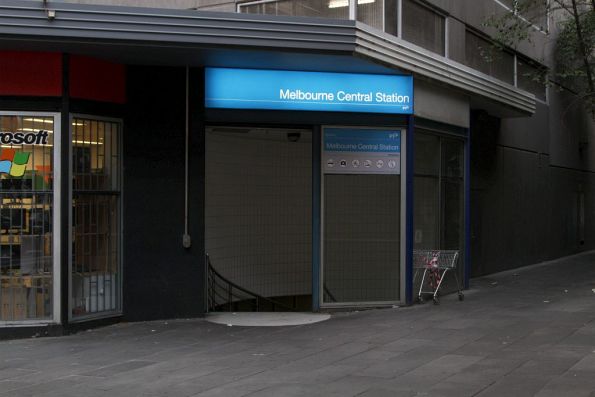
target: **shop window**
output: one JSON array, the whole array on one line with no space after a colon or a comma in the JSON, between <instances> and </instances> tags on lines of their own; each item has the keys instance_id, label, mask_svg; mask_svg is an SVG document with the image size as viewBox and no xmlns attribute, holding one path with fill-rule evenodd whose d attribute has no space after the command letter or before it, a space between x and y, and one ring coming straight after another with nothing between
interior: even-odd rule
<instances>
[{"instance_id":1,"label":"shop window","mask_svg":"<svg viewBox=\"0 0 595 397\"><path fill-rule=\"evenodd\" d=\"M507 51L501 51L493 47L492 43L467 29L465 37L465 64L484 73L510 84L514 84L514 55Z\"/></svg>"},{"instance_id":2,"label":"shop window","mask_svg":"<svg viewBox=\"0 0 595 397\"><path fill-rule=\"evenodd\" d=\"M54 116L0 114L0 309L0 322L11 322L27 320L48 320L52 318L53 282L53 170Z\"/></svg>"},{"instance_id":3,"label":"shop window","mask_svg":"<svg viewBox=\"0 0 595 397\"><path fill-rule=\"evenodd\" d=\"M402 0L402 38L405 40L441 55L445 55L445 26L446 24L445 17L413 0Z\"/></svg>"},{"instance_id":4,"label":"shop window","mask_svg":"<svg viewBox=\"0 0 595 397\"><path fill-rule=\"evenodd\" d=\"M72 252L72 317L92 316L121 310L120 299L121 274L120 261L121 256L120 241L120 204L121 182L120 174L121 148L120 144L121 132L121 124L117 121L80 117L73 117L72 122L72 211L73 215Z\"/></svg>"},{"instance_id":5,"label":"shop window","mask_svg":"<svg viewBox=\"0 0 595 397\"><path fill-rule=\"evenodd\" d=\"M414 178L414 249L445 250L459 250L460 254L458 264L459 278L463 280L464 264L463 260L464 244L464 144L462 140L415 131ZM444 282L452 282L451 279Z\"/></svg>"},{"instance_id":6,"label":"shop window","mask_svg":"<svg viewBox=\"0 0 595 397\"><path fill-rule=\"evenodd\" d=\"M517 57L517 86L526 91L533 93L538 98L544 101L546 100L546 87L545 83L546 69L535 64Z\"/></svg>"}]
</instances>

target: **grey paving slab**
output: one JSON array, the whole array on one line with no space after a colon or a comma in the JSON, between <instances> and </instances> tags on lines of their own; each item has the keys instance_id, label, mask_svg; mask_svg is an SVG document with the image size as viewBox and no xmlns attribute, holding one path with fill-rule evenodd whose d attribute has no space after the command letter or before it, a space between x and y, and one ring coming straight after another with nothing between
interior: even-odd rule
<instances>
[{"instance_id":1,"label":"grey paving slab","mask_svg":"<svg viewBox=\"0 0 595 397\"><path fill-rule=\"evenodd\" d=\"M507 375L519 367L524 364L525 360L517 360L501 359L488 357L465 367L464 371L458 372L445 379L445 381L457 384L483 385L482 389Z\"/></svg>"},{"instance_id":2,"label":"grey paving slab","mask_svg":"<svg viewBox=\"0 0 595 397\"><path fill-rule=\"evenodd\" d=\"M358 395L364 397L413 397L418 395L417 391L411 390L399 390L380 388L372 388Z\"/></svg>"},{"instance_id":3,"label":"grey paving slab","mask_svg":"<svg viewBox=\"0 0 595 397\"><path fill-rule=\"evenodd\" d=\"M0 370L0 380L14 380L27 378L33 375L39 371L18 367L8 367Z\"/></svg>"},{"instance_id":4,"label":"grey paving slab","mask_svg":"<svg viewBox=\"0 0 595 397\"><path fill-rule=\"evenodd\" d=\"M86 397L109 396L185 397L304 396L433 396L440 397L483 396L595 396L595 280L595 252L542 265L473 280L464 302L459 302L455 296L444 296L441 305L415 305L411 307L342 313L336 313L326 322L301 326L273 328L222 326L199 319L161 321L120 324L60 338L41 338L0 342L0 396Z\"/></svg>"},{"instance_id":5,"label":"grey paving slab","mask_svg":"<svg viewBox=\"0 0 595 397\"><path fill-rule=\"evenodd\" d=\"M356 396L370 389L380 387L384 384L384 382L374 377L367 377L356 374L350 374L352 375L324 384L320 385L319 392L322 396L328 395L331 396Z\"/></svg>"},{"instance_id":6,"label":"grey paving slab","mask_svg":"<svg viewBox=\"0 0 595 397\"><path fill-rule=\"evenodd\" d=\"M485 386L484 384L472 383L467 382L463 383L454 382L449 380L444 380L437 383L428 389L425 395L429 396L450 397L469 397L477 395Z\"/></svg>"},{"instance_id":7,"label":"grey paving slab","mask_svg":"<svg viewBox=\"0 0 595 397\"><path fill-rule=\"evenodd\" d=\"M493 385L490 385L477 394L478 397L488 397L503 396L505 395L518 397L533 396L539 392L548 382L548 378L541 376L511 375L510 374L495 382Z\"/></svg>"},{"instance_id":8,"label":"grey paving slab","mask_svg":"<svg viewBox=\"0 0 595 397\"><path fill-rule=\"evenodd\" d=\"M120 374L137 369L143 367L149 366L155 364L155 362L138 360L132 360L112 365L102 367L95 370L89 371L82 374L83 375L99 377L108 377L112 376L116 374Z\"/></svg>"}]
</instances>

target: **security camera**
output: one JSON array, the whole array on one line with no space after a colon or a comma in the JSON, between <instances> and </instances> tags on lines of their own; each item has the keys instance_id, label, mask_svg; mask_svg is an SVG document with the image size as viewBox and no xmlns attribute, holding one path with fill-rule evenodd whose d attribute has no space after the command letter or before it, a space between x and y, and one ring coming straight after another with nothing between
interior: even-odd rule
<instances>
[{"instance_id":1,"label":"security camera","mask_svg":"<svg viewBox=\"0 0 595 397\"><path fill-rule=\"evenodd\" d=\"M290 132L292 133L287 133L287 137L288 141L293 142L298 142L301 136L301 133L297 132Z\"/></svg>"}]
</instances>

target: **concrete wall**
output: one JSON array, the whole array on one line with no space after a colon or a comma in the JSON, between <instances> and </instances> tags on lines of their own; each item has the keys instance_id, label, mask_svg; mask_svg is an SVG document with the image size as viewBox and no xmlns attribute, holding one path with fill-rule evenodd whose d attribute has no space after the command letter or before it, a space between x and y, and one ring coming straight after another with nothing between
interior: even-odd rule
<instances>
[{"instance_id":1,"label":"concrete wall","mask_svg":"<svg viewBox=\"0 0 595 397\"><path fill-rule=\"evenodd\" d=\"M566 110L562 107L541 104L535 116L527 119L499 120L477 112L472 119L471 133L472 149L472 253L473 275L479 275L530 264L595 248L595 174L591 168L593 158L589 144L578 144L585 135L593 137L594 129L584 127L591 121L585 120L584 110L580 108ZM583 195L584 208L579 207ZM569 119L564 114L575 114Z\"/></svg>"},{"instance_id":2,"label":"concrete wall","mask_svg":"<svg viewBox=\"0 0 595 397\"><path fill-rule=\"evenodd\" d=\"M414 79L414 111L416 116L456 126L469 128L469 99L465 96L443 87L435 85L420 79Z\"/></svg>"}]
</instances>

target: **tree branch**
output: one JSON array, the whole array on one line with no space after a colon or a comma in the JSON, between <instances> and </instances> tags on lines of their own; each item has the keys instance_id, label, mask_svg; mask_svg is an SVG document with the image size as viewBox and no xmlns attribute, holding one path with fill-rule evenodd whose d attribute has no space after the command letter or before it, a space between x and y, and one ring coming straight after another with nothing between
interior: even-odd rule
<instances>
[{"instance_id":1,"label":"tree branch","mask_svg":"<svg viewBox=\"0 0 595 397\"><path fill-rule=\"evenodd\" d=\"M563 0L554 0L560 7L572 15L573 13L571 9L569 8L568 7Z\"/></svg>"}]
</instances>

